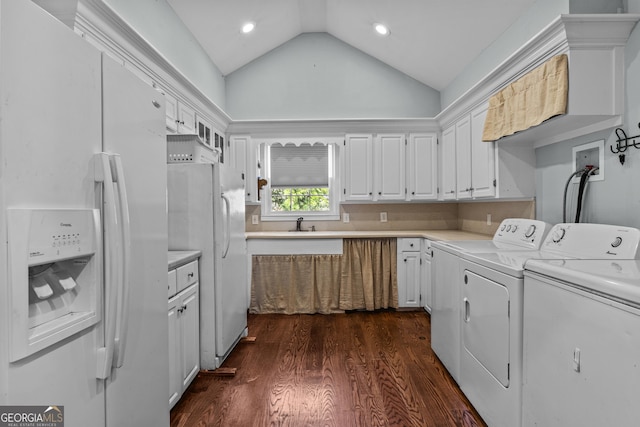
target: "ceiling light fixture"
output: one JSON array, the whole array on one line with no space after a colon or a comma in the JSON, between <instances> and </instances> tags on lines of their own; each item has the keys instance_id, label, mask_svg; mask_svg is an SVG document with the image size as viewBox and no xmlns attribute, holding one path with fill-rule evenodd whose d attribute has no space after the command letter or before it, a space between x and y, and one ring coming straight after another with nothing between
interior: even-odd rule
<instances>
[{"instance_id":1,"label":"ceiling light fixture","mask_svg":"<svg viewBox=\"0 0 640 427\"><path fill-rule=\"evenodd\" d=\"M387 26L383 24L378 23L374 25L374 27L377 33L383 36L386 36L390 34L390 32Z\"/></svg>"},{"instance_id":2,"label":"ceiling light fixture","mask_svg":"<svg viewBox=\"0 0 640 427\"><path fill-rule=\"evenodd\" d=\"M242 26L242 32L245 34L247 34L253 31L255 27L255 23L253 22L248 22Z\"/></svg>"}]
</instances>

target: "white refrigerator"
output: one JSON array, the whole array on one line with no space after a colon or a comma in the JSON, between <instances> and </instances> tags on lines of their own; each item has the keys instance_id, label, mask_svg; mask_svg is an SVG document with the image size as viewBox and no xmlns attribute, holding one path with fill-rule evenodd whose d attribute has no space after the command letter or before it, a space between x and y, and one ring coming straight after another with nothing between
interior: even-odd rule
<instances>
[{"instance_id":1,"label":"white refrigerator","mask_svg":"<svg viewBox=\"0 0 640 427\"><path fill-rule=\"evenodd\" d=\"M200 330L201 368L213 370L220 366L241 338L247 335L248 286L247 281L247 257L245 231L244 181L241 172L222 164L168 164L169 246L170 250L202 250L200 261Z\"/></svg>"},{"instance_id":2,"label":"white refrigerator","mask_svg":"<svg viewBox=\"0 0 640 427\"><path fill-rule=\"evenodd\" d=\"M167 237L164 101L160 94L100 52L30 1L13 0L0 2L0 214L0 413L19 414L23 411L41 411L43 416L57 415L55 426L78 427L169 426L168 334L166 312Z\"/></svg>"}]
</instances>

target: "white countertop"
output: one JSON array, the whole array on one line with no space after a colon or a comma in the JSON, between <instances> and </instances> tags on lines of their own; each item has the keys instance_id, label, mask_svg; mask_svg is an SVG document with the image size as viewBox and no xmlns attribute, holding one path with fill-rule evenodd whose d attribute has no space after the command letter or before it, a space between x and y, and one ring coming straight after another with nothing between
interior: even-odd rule
<instances>
[{"instance_id":1,"label":"white countertop","mask_svg":"<svg viewBox=\"0 0 640 427\"><path fill-rule=\"evenodd\" d=\"M332 239L355 238L377 238L384 237L409 238L413 237L422 238L426 238L432 240L490 240L494 236L457 230L381 230L379 231L327 231L305 232L290 232L286 231L278 232L249 232L245 233L247 239Z\"/></svg>"},{"instance_id":2,"label":"white countertop","mask_svg":"<svg viewBox=\"0 0 640 427\"><path fill-rule=\"evenodd\" d=\"M177 251L169 250L168 253L168 270L171 270L188 263L200 257L201 255L201 251L197 250L190 251L184 250Z\"/></svg>"}]
</instances>

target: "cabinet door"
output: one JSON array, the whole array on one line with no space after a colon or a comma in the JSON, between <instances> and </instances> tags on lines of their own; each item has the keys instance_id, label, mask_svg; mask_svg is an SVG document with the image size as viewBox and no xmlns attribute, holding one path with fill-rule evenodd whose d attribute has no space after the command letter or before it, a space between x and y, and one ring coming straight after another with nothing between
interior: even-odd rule
<instances>
[{"instance_id":1,"label":"cabinet door","mask_svg":"<svg viewBox=\"0 0 640 427\"><path fill-rule=\"evenodd\" d=\"M199 370L199 355L200 351L199 342L199 299L198 284L196 284L184 291L181 295L180 319L182 338L182 389L185 390L197 374Z\"/></svg>"},{"instance_id":2,"label":"cabinet door","mask_svg":"<svg viewBox=\"0 0 640 427\"><path fill-rule=\"evenodd\" d=\"M257 201L257 188L256 159L250 135L234 135L230 137L230 146L231 162L234 168L242 172L245 182L245 201L249 202L253 202Z\"/></svg>"},{"instance_id":3,"label":"cabinet door","mask_svg":"<svg viewBox=\"0 0 640 427\"><path fill-rule=\"evenodd\" d=\"M429 248L421 253L420 275L421 297L421 305L427 312L431 313L432 300L431 273L431 253Z\"/></svg>"},{"instance_id":4,"label":"cabinet door","mask_svg":"<svg viewBox=\"0 0 640 427\"><path fill-rule=\"evenodd\" d=\"M343 192L345 200L372 200L373 196L372 173L373 166L372 157L372 135L368 134L347 134L345 141L345 162L344 166L345 188Z\"/></svg>"},{"instance_id":5,"label":"cabinet door","mask_svg":"<svg viewBox=\"0 0 640 427\"><path fill-rule=\"evenodd\" d=\"M200 138L208 147L213 148L213 135L212 128L211 124L207 120L196 113L195 116L196 127L197 133Z\"/></svg>"},{"instance_id":6,"label":"cabinet door","mask_svg":"<svg viewBox=\"0 0 640 427\"><path fill-rule=\"evenodd\" d=\"M420 307L420 250L416 251L398 251L397 270L398 294L398 303L399 307ZM402 247L402 239L398 239L398 247Z\"/></svg>"},{"instance_id":7,"label":"cabinet door","mask_svg":"<svg viewBox=\"0 0 640 427\"><path fill-rule=\"evenodd\" d=\"M168 301L168 315L169 367L169 403L172 408L180 398L182 394L183 383L182 382L181 356L182 350L180 343L180 337L178 313L178 309L180 306L180 297L176 296Z\"/></svg>"},{"instance_id":8,"label":"cabinet door","mask_svg":"<svg viewBox=\"0 0 640 427\"><path fill-rule=\"evenodd\" d=\"M471 126L470 117L467 116L455 123L456 133L455 139L456 143L456 194L458 199L463 199L472 197L471 166Z\"/></svg>"},{"instance_id":9,"label":"cabinet door","mask_svg":"<svg viewBox=\"0 0 640 427\"><path fill-rule=\"evenodd\" d=\"M441 149L442 159L441 168L442 172L441 177L442 181L441 183L442 199L446 200L455 199L456 197L456 129L454 124L452 126L444 130L442 136L442 145Z\"/></svg>"},{"instance_id":10,"label":"cabinet door","mask_svg":"<svg viewBox=\"0 0 640 427\"><path fill-rule=\"evenodd\" d=\"M408 189L407 200L432 200L437 199L437 138L435 134L410 134L406 158L407 178L406 176Z\"/></svg>"},{"instance_id":11,"label":"cabinet door","mask_svg":"<svg viewBox=\"0 0 640 427\"><path fill-rule=\"evenodd\" d=\"M488 107L488 103L485 103L482 107L475 110L471 113L471 169L472 177L473 197L494 197L496 193L495 180L495 157L494 142L486 142L482 141L482 135Z\"/></svg>"},{"instance_id":12,"label":"cabinet door","mask_svg":"<svg viewBox=\"0 0 640 427\"><path fill-rule=\"evenodd\" d=\"M177 132L181 134L196 134L196 123L195 110L188 106L182 103L178 103L178 123Z\"/></svg>"},{"instance_id":13,"label":"cabinet door","mask_svg":"<svg viewBox=\"0 0 640 427\"><path fill-rule=\"evenodd\" d=\"M376 167L374 172L375 180L375 189L374 200L404 200L406 191L405 180L405 152L406 142L404 134L379 134L376 139L375 162Z\"/></svg>"},{"instance_id":14,"label":"cabinet door","mask_svg":"<svg viewBox=\"0 0 640 427\"><path fill-rule=\"evenodd\" d=\"M166 117L166 129L173 133L177 132L178 128L178 108L177 99L171 95L165 93Z\"/></svg>"}]
</instances>

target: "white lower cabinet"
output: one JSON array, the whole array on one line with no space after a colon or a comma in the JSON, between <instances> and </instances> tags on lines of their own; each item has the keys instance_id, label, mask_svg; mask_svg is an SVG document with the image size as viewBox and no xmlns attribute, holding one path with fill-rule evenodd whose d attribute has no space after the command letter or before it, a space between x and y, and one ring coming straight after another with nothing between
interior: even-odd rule
<instances>
[{"instance_id":1,"label":"white lower cabinet","mask_svg":"<svg viewBox=\"0 0 640 427\"><path fill-rule=\"evenodd\" d=\"M421 285L420 281L421 275L420 269L421 249L421 238L397 238L397 271L398 293L398 304L399 308L415 308L420 307L420 303Z\"/></svg>"},{"instance_id":2,"label":"white lower cabinet","mask_svg":"<svg viewBox=\"0 0 640 427\"><path fill-rule=\"evenodd\" d=\"M170 408L180 399L183 393L198 373L200 368L199 327L199 288L197 267L199 262L195 261L177 269L177 275L173 274L176 270L169 271L169 288L173 287L171 280L177 280L178 293L169 297L168 304L169 356L170 391L169 396Z\"/></svg>"}]
</instances>

